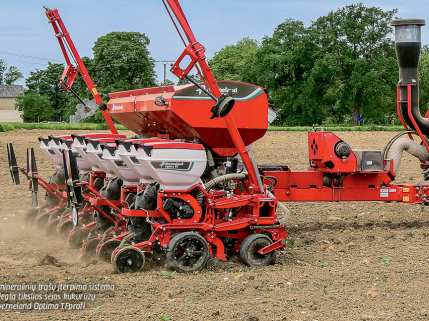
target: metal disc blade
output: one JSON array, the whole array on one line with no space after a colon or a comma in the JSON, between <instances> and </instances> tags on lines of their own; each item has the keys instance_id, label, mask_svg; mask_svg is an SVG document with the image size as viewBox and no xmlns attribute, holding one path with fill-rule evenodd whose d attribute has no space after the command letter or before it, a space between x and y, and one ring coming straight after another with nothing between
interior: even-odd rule
<instances>
[{"instance_id":1,"label":"metal disc blade","mask_svg":"<svg viewBox=\"0 0 429 321\"><path fill-rule=\"evenodd\" d=\"M98 107L97 103L96 103L95 99L90 100L86 99L84 99L83 102L84 102L86 106L82 105L84 104L79 104L76 106L76 110L77 110L75 114L83 118L85 118L94 115Z\"/></svg>"},{"instance_id":2,"label":"metal disc blade","mask_svg":"<svg viewBox=\"0 0 429 321\"><path fill-rule=\"evenodd\" d=\"M29 189L32 191L37 192L38 190L38 176L36 160L34 150L34 148L30 147L32 148L27 148L27 171L28 179L30 183Z\"/></svg>"},{"instance_id":3,"label":"metal disc blade","mask_svg":"<svg viewBox=\"0 0 429 321\"><path fill-rule=\"evenodd\" d=\"M12 143L7 143L8 160L10 172L12 179L12 180L15 185L19 185L20 184L19 175L19 170L18 168L16 159Z\"/></svg>"},{"instance_id":4,"label":"metal disc blade","mask_svg":"<svg viewBox=\"0 0 429 321\"><path fill-rule=\"evenodd\" d=\"M75 228L78 224L78 212L76 208L74 207L73 206L71 212L73 224L73 225Z\"/></svg>"}]
</instances>

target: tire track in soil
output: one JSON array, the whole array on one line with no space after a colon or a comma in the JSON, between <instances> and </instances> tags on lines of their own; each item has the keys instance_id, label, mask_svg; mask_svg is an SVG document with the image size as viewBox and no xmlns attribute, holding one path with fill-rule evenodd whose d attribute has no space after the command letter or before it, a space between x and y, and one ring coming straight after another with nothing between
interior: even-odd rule
<instances>
[{"instance_id":1,"label":"tire track in soil","mask_svg":"<svg viewBox=\"0 0 429 321\"><path fill-rule=\"evenodd\" d=\"M287 229L288 233L296 233L311 232L323 230L343 230L351 227L356 230L367 230L377 228L401 229L404 228L421 228L429 226L429 220L414 220L412 221L393 222L391 221L377 221L369 222L361 224L356 222L346 223L348 222L312 222L295 226L289 226Z\"/></svg>"}]
</instances>

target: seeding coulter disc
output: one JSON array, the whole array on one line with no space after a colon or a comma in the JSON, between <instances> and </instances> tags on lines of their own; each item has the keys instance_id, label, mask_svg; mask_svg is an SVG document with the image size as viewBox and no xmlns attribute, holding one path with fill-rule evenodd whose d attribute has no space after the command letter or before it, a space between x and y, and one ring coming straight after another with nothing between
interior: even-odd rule
<instances>
[{"instance_id":1,"label":"seeding coulter disc","mask_svg":"<svg viewBox=\"0 0 429 321\"><path fill-rule=\"evenodd\" d=\"M127 273L131 272L132 273L141 271L145 263L145 257L143 252L137 248L133 247L127 247L121 249L116 255L113 259L113 264L116 270L120 273Z\"/></svg>"},{"instance_id":2,"label":"seeding coulter disc","mask_svg":"<svg viewBox=\"0 0 429 321\"><path fill-rule=\"evenodd\" d=\"M198 271L204 268L209 258L209 251L207 243L202 236L193 232L183 232L173 237L168 244L167 261L168 266L175 271L184 273Z\"/></svg>"},{"instance_id":3,"label":"seeding coulter disc","mask_svg":"<svg viewBox=\"0 0 429 321\"><path fill-rule=\"evenodd\" d=\"M76 207L73 206L71 212L73 226L76 227L78 224L78 212L76 208Z\"/></svg>"},{"instance_id":4,"label":"seeding coulter disc","mask_svg":"<svg viewBox=\"0 0 429 321\"><path fill-rule=\"evenodd\" d=\"M111 263L111 259L113 251L120 245L121 241L116 239L110 239L102 244L102 245L98 251L97 255L98 255L99 260L104 262Z\"/></svg>"},{"instance_id":5,"label":"seeding coulter disc","mask_svg":"<svg viewBox=\"0 0 429 321\"><path fill-rule=\"evenodd\" d=\"M24 216L24 220L26 224L33 223L35 222L35 219L39 213L39 209L37 208L33 208L28 211L26 216Z\"/></svg>"},{"instance_id":6,"label":"seeding coulter disc","mask_svg":"<svg viewBox=\"0 0 429 321\"><path fill-rule=\"evenodd\" d=\"M57 227L59 223L59 219L55 219L48 223L48 224L45 228L45 235L48 236L52 236L56 235L56 233Z\"/></svg>"},{"instance_id":7,"label":"seeding coulter disc","mask_svg":"<svg viewBox=\"0 0 429 321\"><path fill-rule=\"evenodd\" d=\"M51 217L51 213L45 213L39 216L38 217L36 222L36 226L40 229L45 229L45 227L48 222L50 217Z\"/></svg>"},{"instance_id":8,"label":"seeding coulter disc","mask_svg":"<svg viewBox=\"0 0 429 321\"><path fill-rule=\"evenodd\" d=\"M96 257L96 253L97 247L101 241L103 239L99 238L96 238L91 240L85 245L84 252L87 256L91 258Z\"/></svg>"},{"instance_id":9,"label":"seeding coulter disc","mask_svg":"<svg viewBox=\"0 0 429 321\"><path fill-rule=\"evenodd\" d=\"M82 247L83 243L86 242L90 229L86 228L79 228L81 229L77 229L69 239L69 244L70 248L75 249Z\"/></svg>"},{"instance_id":10,"label":"seeding coulter disc","mask_svg":"<svg viewBox=\"0 0 429 321\"><path fill-rule=\"evenodd\" d=\"M84 119L84 118L88 117L93 116L98 108L98 105L95 99L89 100L90 99L85 99L83 100L84 104L79 104L76 106L76 110L75 114L79 116Z\"/></svg>"},{"instance_id":11,"label":"seeding coulter disc","mask_svg":"<svg viewBox=\"0 0 429 321\"><path fill-rule=\"evenodd\" d=\"M254 266L258 267L262 266L266 266L270 264L274 261L275 257L275 251L269 253L265 255L262 255L258 253L259 250L271 244L272 244L272 240L267 236L259 233L254 233L245 238L241 245L240 252L240 257L245 264L249 266Z\"/></svg>"},{"instance_id":12,"label":"seeding coulter disc","mask_svg":"<svg viewBox=\"0 0 429 321\"><path fill-rule=\"evenodd\" d=\"M62 223L61 224L58 230L58 233L61 238L67 239L73 229L73 224L71 220L67 220Z\"/></svg>"}]
</instances>

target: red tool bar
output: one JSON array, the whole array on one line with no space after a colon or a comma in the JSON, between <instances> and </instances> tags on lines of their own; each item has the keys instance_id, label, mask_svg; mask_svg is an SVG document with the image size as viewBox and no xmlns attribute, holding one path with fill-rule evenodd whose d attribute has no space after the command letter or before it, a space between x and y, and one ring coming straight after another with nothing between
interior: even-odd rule
<instances>
[{"instance_id":1,"label":"red tool bar","mask_svg":"<svg viewBox=\"0 0 429 321\"><path fill-rule=\"evenodd\" d=\"M339 187L334 184L326 187L323 181L324 173L315 171L301 172L294 172L290 170L284 171L267 171L263 175L276 177L277 181L274 191L276 196L279 201L325 201L329 202L352 201L375 201L412 203L423 204L427 205L429 198L429 185L391 185L390 180L389 173L384 171L380 172L359 172L345 176ZM381 184L383 181L385 185Z\"/></svg>"},{"instance_id":2,"label":"red tool bar","mask_svg":"<svg viewBox=\"0 0 429 321\"><path fill-rule=\"evenodd\" d=\"M206 61L206 57L204 53L204 47L196 41L195 37L183 12L178 0L166 0L172 12L181 26L190 44L185 50L193 49L193 53L197 58L195 62L191 57L193 63L198 62L209 90L217 98L221 96L221 93L209 66ZM249 152L244 144L232 117L230 113L223 118L236 148L248 172L249 179L255 193L263 193L262 185L261 187L252 161L250 157ZM181 59L179 58L175 65L179 64ZM191 68L187 68L188 72ZM183 59L183 53L181 57Z\"/></svg>"},{"instance_id":3,"label":"red tool bar","mask_svg":"<svg viewBox=\"0 0 429 321\"><path fill-rule=\"evenodd\" d=\"M76 76L78 70L81 74L86 84L97 103L98 104L102 104L103 102L96 87L93 82L71 39L70 35L65 26L56 8L52 10L45 8L48 19L53 28L66 62L67 66L64 71L60 84L66 90L70 90ZM117 130L109 114L107 109L101 110L101 111L106 122L110 130L113 134L118 134ZM69 54L77 66L77 71L70 59ZM66 76L67 78L67 84L64 83Z\"/></svg>"}]
</instances>

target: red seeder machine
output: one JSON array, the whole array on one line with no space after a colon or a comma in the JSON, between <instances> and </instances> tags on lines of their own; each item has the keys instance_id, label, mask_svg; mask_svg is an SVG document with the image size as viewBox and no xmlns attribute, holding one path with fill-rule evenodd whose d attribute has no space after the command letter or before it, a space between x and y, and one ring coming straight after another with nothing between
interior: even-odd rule
<instances>
[{"instance_id":1,"label":"red seeder machine","mask_svg":"<svg viewBox=\"0 0 429 321\"><path fill-rule=\"evenodd\" d=\"M287 235L284 224L289 215L287 207L278 201L394 201L427 205L428 186L392 184L404 150L419 158L424 176L429 178L429 148L426 138L429 133L429 120L420 115L418 100L418 64L420 49L420 27L425 21L420 19L398 19L391 22L396 28L396 46L400 69L400 81L398 87L398 114L406 130L391 139L384 151L353 149L333 133L320 128L308 133L309 169L305 172L295 172L283 165L258 166L251 154L251 144L263 136L267 130L269 111L267 97L262 88L246 83L215 80L206 61L205 48L196 40L177 0L162 0L186 47L182 54L171 67L171 72L180 79L188 79L191 84L182 86L167 86L111 93L107 105L103 102L73 44L57 10L45 9L49 22L53 27L67 64L60 83L64 89L73 93L72 86L79 71L95 99L82 101L77 113L83 116L92 115L99 107L112 133L72 134L68 136L39 137L40 147L58 168L48 183L39 176L33 150L29 147L27 169L17 166L12 144L8 144L9 165L13 181L19 184L19 171L29 179L33 207L26 215L26 221L34 221L49 234L57 233L67 237L72 248L82 247L85 254L113 264L117 272L136 272L142 270L146 260L165 263L178 272L190 272L202 269L213 259L226 260L227 256L238 254L244 263L250 266L263 266L272 263L276 249L284 249ZM137 134L129 138L118 134L111 117ZM46 204L38 208L37 199L38 185L46 190ZM196 83L188 74L195 66L204 83ZM418 135L424 144L414 142L412 134ZM284 213L282 219L276 214L277 207Z\"/></svg>"}]
</instances>

